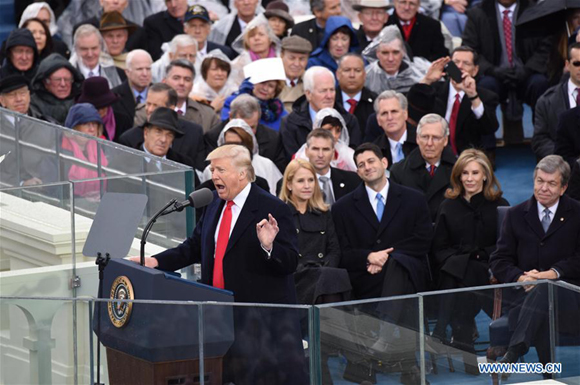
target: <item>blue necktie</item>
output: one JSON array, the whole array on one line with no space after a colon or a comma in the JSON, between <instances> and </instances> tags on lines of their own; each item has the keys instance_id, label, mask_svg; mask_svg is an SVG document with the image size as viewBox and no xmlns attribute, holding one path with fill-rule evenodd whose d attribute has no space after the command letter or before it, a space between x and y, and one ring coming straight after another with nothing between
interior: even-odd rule
<instances>
[{"instance_id":1,"label":"blue necktie","mask_svg":"<svg viewBox=\"0 0 580 385\"><path fill-rule=\"evenodd\" d=\"M382 196L380 193L377 193L376 197L377 201L377 217L379 222L381 221L384 211L385 206L383 201Z\"/></svg>"},{"instance_id":2,"label":"blue necktie","mask_svg":"<svg viewBox=\"0 0 580 385\"><path fill-rule=\"evenodd\" d=\"M544 215L541 221L541 223L545 233L547 233L548 230L551 223L550 216L551 211L547 208L543 210L543 213Z\"/></svg>"},{"instance_id":3,"label":"blue necktie","mask_svg":"<svg viewBox=\"0 0 580 385\"><path fill-rule=\"evenodd\" d=\"M399 141L396 145L396 159L393 160L393 163L396 163L404 159L404 154L402 149L402 145Z\"/></svg>"}]
</instances>

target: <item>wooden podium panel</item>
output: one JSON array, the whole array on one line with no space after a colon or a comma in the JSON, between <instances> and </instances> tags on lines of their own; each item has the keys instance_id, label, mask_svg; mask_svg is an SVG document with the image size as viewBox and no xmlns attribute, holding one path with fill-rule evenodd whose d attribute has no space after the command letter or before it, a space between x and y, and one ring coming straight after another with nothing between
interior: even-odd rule
<instances>
[{"instance_id":1,"label":"wooden podium panel","mask_svg":"<svg viewBox=\"0 0 580 385\"><path fill-rule=\"evenodd\" d=\"M107 348L107 359L110 385L124 385L129 384L152 385L196 385L200 384L199 367L199 359L155 363L146 361L124 353L114 349ZM205 384L214 385L222 385L222 357L205 359Z\"/></svg>"}]
</instances>

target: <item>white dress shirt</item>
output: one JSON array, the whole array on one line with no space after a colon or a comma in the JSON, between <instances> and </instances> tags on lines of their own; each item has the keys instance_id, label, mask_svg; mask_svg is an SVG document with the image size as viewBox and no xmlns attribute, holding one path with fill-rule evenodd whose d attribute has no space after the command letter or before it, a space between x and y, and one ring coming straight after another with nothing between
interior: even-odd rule
<instances>
[{"instance_id":1,"label":"white dress shirt","mask_svg":"<svg viewBox=\"0 0 580 385\"><path fill-rule=\"evenodd\" d=\"M100 66L98 63L95 68L90 69L86 66L83 64L82 60L78 60L78 67L81 73L84 77L86 79L90 78L89 77L89 73L92 72L94 77L95 76L101 76L100 73Z\"/></svg>"},{"instance_id":2,"label":"white dress shirt","mask_svg":"<svg viewBox=\"0 0 580 385\"><path fill-rule=\"evenodd\" d=\"M388 178L385 187L379 192L376 191L365 185L365 188L367 192L369 200L375 214L377 214L377 204L378 202L376 198L378 192L379 193L380 193L382 197L385 207L386 207L387 198L388 194L389 184Z\"/></svg>"},{"instance_id":3,"label":"white dress shirt","mask_svg":"<svg viewBox=\"0 0 580 385\"><path fill-rule=\"evenodd\" d=\"M452 112L453 106L455 102L455 94L459 94L460 98L459 99L461 103L465 95L464 91L457 91L450 82L449 85L449 91L445 118L449 123ZM483 103L480 103L476 109L471 106L472 111L477 119L479 119L483 116L484 112L484 108Z\"/></svg>"},{"instance_id":4,"label":"white dress shirt","mask_svg":"<svg viewBox=\"0 0 580 385\"><path fill-rule=\"evenodd\" d=\"M557 209L559 204L559 199L554 205L548 208L550 212L550 223L554 220ZM544 216L544 211L546 207L537 202L538 214L540 222L541 222Z\"/></svg>"},{"instance_id":5,"label":"white dress shirt","mask_svg":"<svg viewBox=\"0 0 580 385\"><path fill-rule=\"evenodd\" d=\"M234 204L231 208L232 214L232 218L229 235L230 237L245 203L249 195L251 188L251 183L248 183L246 187L233 199ZM220 215L220 218L217 224L216 229L214 236L214 240L217 244L217 240L221 222L223 217L224 212L227 206L227 201L224 206ZM215 257L215 250L214 255Z\"/></svg>"},{"instance_id":6,"label":"white dress shirt","mask_svg":"<svg viewBox=\"0 0 580 385\"><path fill-rule=\"evenodd\" d=\"M568 94L570 106L570 108L573 108L577 106L576 100L577 94L576 88L580 88L580 86L576 86L571 80L569 80L567 86L568 90Z\"/></svg>"},{"instance_id":7,"label":"white dress shirt","mask_svg":"<svg viewBox=\"0 0 580 385\"><path fill-rule=\"evenodd\" d=\"M390 146L391 155L393 160L396 158L397 152L396 148L397 144L397 143L401 143L401 147L404 144L407 138L407 131L405 128L405 130L399 141L392 140L392 139L387 137L389 142Z\"/></svg>"}]
</instances>

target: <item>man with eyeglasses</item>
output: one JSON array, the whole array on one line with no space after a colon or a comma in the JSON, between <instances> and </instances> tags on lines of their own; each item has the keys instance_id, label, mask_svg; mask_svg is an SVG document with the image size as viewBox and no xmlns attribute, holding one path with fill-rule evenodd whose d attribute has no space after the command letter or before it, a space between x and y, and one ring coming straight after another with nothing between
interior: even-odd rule
<instances>
[{"instance_id":1,"label":"man with eyeglasses","mask_svg":"<svg viewBox=\"0 0 580 385\"><path fill-rule=\"evenodd\" d=\"M452 170L456 159L448 145L449 129L446 120L439 115L431 113L424 116L419 122L417 128L417 140L418 148L412 151L403 161L393 165L390 174L390 181L422 192L426 197L429 207L431 218L434 223L440 203L445 199L444 195L449 185Z\"/></svg>"},{"instance_id":2,"label":"man with eyeglasses","mask_svg":"<svg viewBox=\"0 0 580 385\"><path fill-rule=\"evenodd\" d=\"M534 134L532 140L532 148L538 159L540 159L555 152L556 145L558 118L562 113L580 105L580 42L575 42L568 47L568 59L565 66L569 74L569 81L563 81L547 90L537 101L534 119Z\"/></svg>"},{"instance_id":3,"label":"man with eyeglasses","mask_svg":"<svg viewBox=\"0 0 580 385\"><path fill-rule=\"evenodd\" d=\"M419 56L431 61L447 56L449 52L445 46L440 22L429 17L418 13L422 2L419 0L394 0L395 12L388 18L387 25L396 25L399 29L404 39L412 49L413 56Z\"/></svg>"},{"instance_id":4,"label":"man with eyeglasses","mask_svg":"<svg viewBox=\"0 0 580 385\"><path fill-rule=\"evenodd\" d=\"M3 137L0 141L0 157L4 155L4 159L0 164L0 186L4 187L24 185L25 186L41 184L39 164L43 154L30 146L20 145L17 149L15 118L12 114L2 114L0 121L0 133ZM42 119L41 114L30 107L30 93L28 80L23 75L11 75L0 79L0 106L10 111L37 118ZM32 121L20 120L18 124L18 140L46 149L54 147L56 140L55 131L40 126Z\"/></svg>"},{"instance_id":5,"label":"man with eyeglasses","mask_svg":"<svg viewBox=\"0 0 580 385\"><path fill-rule=\"evenodd\" d=\"M357 36L359 43L359 52L362 52L366 47L381 31L389 18L387 11L390 5L388 0L361 0L360 2L352 5L353 10L358 11L358 16L361 24L357 32Z\"/></svg>"},{"instance_id":6,"label":"man with eyeglasses","mask_svg":"<svg viewBox=\"0 0 580 385\"><path fill-rule=\"evenodd\" d=\"M33 92L31 100L31 106L51 121L64 125L65 120L69 110L75 102L75 98L80 92L83 79L81 74L74 68L72 64L59 54L51 54L41 62L38 68L37 73L32 82L31 88Z\"/></svg>"},{"instance_id":7,"label":"man with eyeglasses","mask_svg":"<svg viewBox=\"0 0 580 385\"><path fill-rule=\"evenodd\" d=\"M478 55L471 47L460 46L453 51L451 58L446 57L433 62L427 73L420 83L413 86L409 96L409 104L418 105L422 102L414 98L421 95L435 100L431 112L444 116L449 124L450 138L449 143L455 155L459 155L465 148L484 148L493 164L495 145L495 132L499 126L495 112L499 102L496 94L476 85L475 78L479 72ZM445 75L445 66L449 61L453 61L461 71L463 77L462 82L458 83L450 79L440 83L441 78Z\"/></svg>"}]
</instances>

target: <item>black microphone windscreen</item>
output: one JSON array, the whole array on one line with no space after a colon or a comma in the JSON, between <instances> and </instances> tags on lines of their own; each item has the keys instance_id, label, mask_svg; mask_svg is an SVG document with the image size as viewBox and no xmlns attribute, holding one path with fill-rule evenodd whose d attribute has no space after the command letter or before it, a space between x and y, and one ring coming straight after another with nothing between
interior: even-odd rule
<instances>
[{"instance_id":1,"label":"black microphone windscreen","mask_svg":"<svg viewBox=\"0 0 580 385\"><path fill-rule=\"evenodd\" d=\"M189 197L193 207L198 208L204 207L212 202L214 198L212 191L207 188L202 188L202 189L192 192Z\"/></svg>"}]
</instances>

